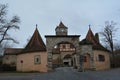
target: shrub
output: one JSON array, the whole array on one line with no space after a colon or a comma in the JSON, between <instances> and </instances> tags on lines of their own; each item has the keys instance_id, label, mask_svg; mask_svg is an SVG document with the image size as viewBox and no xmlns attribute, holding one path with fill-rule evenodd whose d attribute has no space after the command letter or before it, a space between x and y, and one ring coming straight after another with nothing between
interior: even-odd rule
<instances>
[{"instance_id":1,"label":"shrub","mask_svg":"<svg viewBox=\"0 0 120 80\"><path fill-rule=\"evenodd\" d=\"M1 70L4 71L16 71L16 67L15 66L11 66L7 64L4 64L1 66Z\"/></svg>"}]
</instances>

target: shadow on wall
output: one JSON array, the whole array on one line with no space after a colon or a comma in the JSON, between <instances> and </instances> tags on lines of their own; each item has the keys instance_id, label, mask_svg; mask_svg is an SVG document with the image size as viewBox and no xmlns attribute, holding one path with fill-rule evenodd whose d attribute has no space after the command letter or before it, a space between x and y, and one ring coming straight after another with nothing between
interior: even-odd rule
<instances>
[{"instance_id":1,"label":"shadow on wall","mask_svg":"<svg viewBox=\"0 0 120 80\"><path fill-rule=\"evenodd\" d=\"M112 58L113 57L110 57L111 63L111 68L116 68L120 67L120 53L119 55L115 55L114 62Z\"/></svg>"},{"instance_id":2,"label":"shadow on wall","mask_svg":"<svg viewBox=\"0 0 120 80\"><path fill-rule=\"evenodd\" d=\"M0 71L16 71L16 67L15 66L11 66L7 64L4 64L0 65Z\"/></svg>"}]
</instances>

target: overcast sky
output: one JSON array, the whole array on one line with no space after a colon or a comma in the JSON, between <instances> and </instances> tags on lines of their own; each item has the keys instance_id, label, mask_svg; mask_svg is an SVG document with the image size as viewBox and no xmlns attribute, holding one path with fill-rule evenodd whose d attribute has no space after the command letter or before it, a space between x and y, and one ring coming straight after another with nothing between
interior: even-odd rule
<instances>
[{"instance_id":1,"label":"overcast sky","mask_svg":"<svg viewBox=\"0 0 120 80\"><path fill-rule=\"evenodd\" d=\"M68 28L69 34L77 35L81 35L80 40L84 38L89 28L88 26L90 23L92 29L94 33L99 32L100 32L102 28L104 25L105 21L110 21L112 20L117 23L117 27L119 27L120 25L120 0L0 0L0 3L5 4L7 3L8 5L8 16L18 15L20 17L21 21L20 26L20 30L12 31L10 32L12 36L20 42L20 44L18 44L14 47L22 47L26 45L27 43L27 38L31 37L34 31L36 26L35 26L37 23L39 31L41 35L45 42L45 38L44 35L54 35L55 33L55 28L60 22L61 20ZM118 33L120 31L119 29Z\"/></svg>"}]
</instances>

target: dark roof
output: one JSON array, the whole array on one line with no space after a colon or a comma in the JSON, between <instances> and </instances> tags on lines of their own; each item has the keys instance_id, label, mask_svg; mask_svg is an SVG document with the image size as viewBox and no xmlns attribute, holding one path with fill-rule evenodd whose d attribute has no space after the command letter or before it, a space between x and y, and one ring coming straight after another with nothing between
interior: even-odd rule
<instances>
[{"instance_id":1,"label":"dark roof","mask_svg":"<svg viewBox=\"0 0 120 80\"><path fill-rule=\"evenodd\" d=\"M94 50L100 50L109 51L101 45L98 39L97 40L93 33L90 27L89 28L89 29L87 33L86 38L82 40L79 44L81 45L88 44L92 44Z\"/></svg>"},{"instance_id":2,"label":"dark roof","mask_svg":"<svg viewBox=\"0 0 120 80\"><path fill-rule=\"evenodd\" d=\"M59 27L63 27L68 28L63 24L62 20L59 25Z\"/></svg>"},{"instance_id":3,"label":"dark roof","mask_svg":"<svg viewBox=\"0 0 120 80\"><path fill-rule=\"evenodd\" d=\"M93 45L93 49L96 50L101 50L111 52L108 50L100 44L101 45Z\"/></svg>"},{"instance_id":4,"label":"dark roof","mask_svg":"<svg viewBox=\"0 0 120 80\"><path fill-rule=\"evenodd\" d=\"M79 44L82 45L92 45L93 43L85 39L82 40L82 42L81 40Z\"/></svg>"},{"instance_id":5,"label":"dark roof","mask_svg":"<svg viewBox=\"0 0 120 80\"><path fill-rule=\"evenodd\" d=\"M60 24L55 28L64 28L68 29L63 23L61 20Z\"/></svg>"},{"instance_id":6,"label":"dark roof","mask_svg":"<svg viewBox=\"0 0 120 80\"><path fill-rule=\"evenodd\" d=\"M45 35L45 37L80 37L80 35Z\"/></svg>"},{"instance_id":7,"label":"dark roof","mask_svg":"<svg viewBox=\"0 0 120 80\"><path fill-rule=\"evenodd\" d=\"M90 27L89 28L89 29L85 39L88 41L92 42L94 45L99 45L99 42L95 37Z\"/></svg>"},{"instance_id":8,"label":"dark roof","mask_svg":"<svg viewBox=\"0 0 120 80\"><path fill-rule=\"evenodd\" d=\"M28 43L22 52L22 53L31 52L44 51L46 51L46 47L41 37L37 28L36 26L36 29L33 34L33 35Z\"/></svg>"},{"instance_id":9,"label":"dark roof","mask_svg":"<svg viewBox=\"0 0 120 80\"><path fill-rule=\"evenodd\" d=\"M20 48L5 48L4 53L4 55L16 55L22 51L24 49Z\"/></svg>"}]
</instances>

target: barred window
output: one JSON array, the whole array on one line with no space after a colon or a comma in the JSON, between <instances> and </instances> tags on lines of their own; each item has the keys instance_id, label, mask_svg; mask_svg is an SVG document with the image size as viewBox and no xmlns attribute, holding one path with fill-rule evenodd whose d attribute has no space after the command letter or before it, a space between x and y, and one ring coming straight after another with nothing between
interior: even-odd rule
<instances>
[{"instance_id":1,"label":"barred window","mask_svg":"<svg viewBox=\"0 0 120 80\"><path fill-rule=\"evenodd\" d=\"M34 55L34 63L36 64L40 64L41 62L41 60L40 55L36 55L35 57Z\"/></svg>"},{"instance_id":2,"label":"barred window","mask_svg":"<svg viewBox=\"0 0 120 80\"><path fill-rule=\"evenodd\" d=\"M100 62L101 62L105 61L105 56L103 55L98 55L98 58Z\"/></svg>"}]
</instances>

